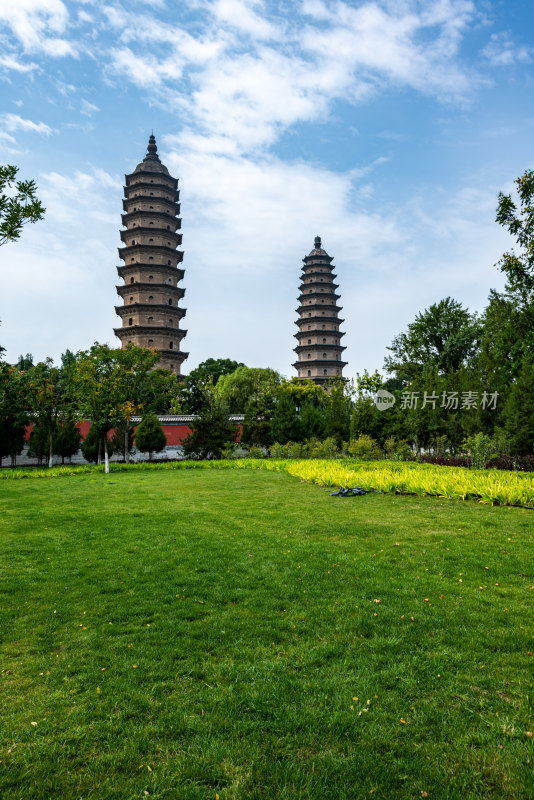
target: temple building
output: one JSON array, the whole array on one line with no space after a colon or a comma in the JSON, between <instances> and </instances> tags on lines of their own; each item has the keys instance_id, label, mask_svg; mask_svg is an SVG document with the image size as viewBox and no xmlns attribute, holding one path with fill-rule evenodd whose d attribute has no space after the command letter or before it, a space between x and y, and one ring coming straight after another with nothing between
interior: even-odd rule
<instances>
[{"instance_id":1,"label":"temple building","mask_svg":"<svg viewBox=\"0 0 534 800\"><path fill-rule=\"evenodd\" d=\"M337 317L342 308L336 304L341 296L334 291L339 287L334 282L336 276L333 272L331 263L333 259L322 249L320 237L316 237L312 251L303 259L304 265L302 272L300 290L297 326L299 331L295 336L299 342L295 350L298 355L298 361L293 365L301 379L310 379L323 386L331 379L342 376L343 368L347 362L342 361L342 353L346 348L339 343L344 333L340 332L340 326L344 321Z\"/></svg>"},{"instance_id":2,"label":"temple building","mask_svg":"<svg viewBox=\"0 0 534 800\"><path fill-rule=\"evenodd\" d=\"M124 348L128 343L161 351L161 359L156 366L180 374L181 364L189 354L180 350L180 343L187 333L178 326L186 311L178 305L186 290L178 285L185 275L180 265L183 259L183 252L177 249L182 243L181 227L178 180L172 177L160 160L154 135L151 135L144 160L125 179L122 222L124 227L120 234L124 246L119 249L119 255L124 264L116 268L124 283L116 290L124 304L115 308L122 321L122 326L114 331Z\"/></svg>"}]
</instances>

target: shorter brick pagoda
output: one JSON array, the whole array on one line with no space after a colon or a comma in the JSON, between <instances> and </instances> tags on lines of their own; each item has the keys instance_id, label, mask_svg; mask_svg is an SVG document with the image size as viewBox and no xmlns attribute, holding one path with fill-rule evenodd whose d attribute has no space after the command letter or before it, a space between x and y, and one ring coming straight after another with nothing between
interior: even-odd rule
<instances>
[{"instance_id":1,"label":"shorter brick pagoda","mask_svg":"<svg viewBox=\"0 0 534 800\"><path fill-rule=\"evenodd\" d=\"M335 291L339 286L333 282L336 278L331 264L333 260L321 246L321 239L317 236L314 242L314 248L303 260L300 290L297 326L299 331L295 336L299 343L295 350L299 358L293 365L301 379L310 379L321 385L326 385L331 379L343 377L342 372L347 363L342 360L342 353L346 348L339 343L344 333L340 331L340 325L345 321L337 317L342 308L336 304L340 297Z\"/></svg>"}]
</instances>

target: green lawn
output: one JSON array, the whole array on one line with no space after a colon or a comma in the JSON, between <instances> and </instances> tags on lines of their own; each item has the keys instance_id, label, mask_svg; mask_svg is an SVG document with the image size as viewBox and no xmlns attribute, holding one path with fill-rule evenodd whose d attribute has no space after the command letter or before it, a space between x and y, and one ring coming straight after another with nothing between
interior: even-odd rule
<instances>
[{"instance_id":1,"label":"green lawn","mask_svg":"<svg viewBox=\"0 0 534 800\"><path fill-rule=\"evenodd\" d=\"M534 571L532 551L533 511L430 498L372 494L343 500L287 475L259 470L187 470L92 473L64 479L0 481L0 625L1 694L0 797L12 800L166 798L170 800L317 800L353 798L526 798L534 796L533 627Z\"/></svg>"}]
</instances>

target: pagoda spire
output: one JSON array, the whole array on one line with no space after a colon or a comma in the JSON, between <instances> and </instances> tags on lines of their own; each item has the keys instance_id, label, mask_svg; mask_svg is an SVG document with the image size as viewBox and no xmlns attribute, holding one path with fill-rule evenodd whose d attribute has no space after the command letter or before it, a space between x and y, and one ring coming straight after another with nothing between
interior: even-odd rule
<instances>
[{"instance_id":1,"label":"pagoda spire","mask_svg":"<svg viewBox=\"0 0 534 800\"><path fill-rule=\"evenodd\" d=\"M180 344L187 332L179 327L186 312L179 304L186 291L178 285L185 275L180 265L183 259L183 252L177 249L182 243L178 181L172 177L158 156L155 137L152 131L144 159L125 179L122 222L125 228L119 233L125 246L119 248L119 255L124 264L116 268L124 283L116 289L124 304L115 308L122 321L122 327L115 329L115 333L121 341L123 349L130 343L143 347L160 350L161 358L157 365L180 375L181 364L189 355L180 350Z\"/></svg>"},{"instance_id":2,"label":"pagoda spire","mask_svg":"<svg viewBox=\"0 0 534 800\"><path fill-rule=\"evenodd\" d=\"M336 278L331 264L333 260L322 247L321 237L316 235L313 250L303 259L304 265L302 269L298 312L299 318L296 322L298 327L296 352L299 359L293 365L301 379L310 379L321 385L326 385L333 378L342 377L342 372L347 362L342 361L342 353L346 348L339 343L344 333L340 331L340 326L344 321L337 316L342 309L337 305L340 295L335 293L339 286L333 282Z\"/></svg>"}]
</instances>

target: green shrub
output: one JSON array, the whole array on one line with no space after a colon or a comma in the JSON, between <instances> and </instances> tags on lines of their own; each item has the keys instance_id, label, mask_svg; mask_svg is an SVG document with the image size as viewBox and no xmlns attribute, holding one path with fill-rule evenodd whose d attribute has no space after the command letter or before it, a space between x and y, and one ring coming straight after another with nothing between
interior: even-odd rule
<instances>
[{"instance_id":1,"label":"green shrub","mask_svg":"<svg viewBox=\"0 0 534 800\"><path fill-rule=\"evenodd\" d=\"M154 412L150 412L144 416L142 421L135 431L135 443L138 450L149 453L149 460L152 460L152 453L164 450L167 442L166 436L164 432L157 416Z\"/></svg>"},{"instance_id":2,"label":"green shrub","mask_svg":"<svg viewBox=\"0 0 534 800\"><path fill-rule=\"evenodd\" d=\"M264 448L260 446L251 445L248 449L247 454L247 458L266 458L266 452Z\"/></svg>"},{"instance_id":3,"label":"green shrub","mask_svg":"<svg viewBox=\"0 0 534 800\"><path fill-rule=\"evenodd\" d=\"M411 455L411 450L407 441L403 439L397 439L393 436L392 436L385 440L384 448L386 456L389 460L400 461L406 460Z\"/></svg>"},{"instance_id":4,"label":"green shrub","mask_svg":"<svg viewBox=\"0 0 534 800\"><path fill-rule=\"evenodd\" d=\"M96 426L92 425L86 437L81 446L82 453L86 461L94 463L98 463L100 439ZM108 454L110 458L113 454L113 445L111 440L108 440ZM102 460L104 454L102 446L100 455Z\"/></svg>"},{"instance_id":5,"label":"green shrub","mask_svg":"<svg viewBox=\"0 0 534 800\"><path fill-rule=\"evenodd\" d=\"M471 467L474 469L484 469L488 461L497 454L493 441L489 435L480 432L463 440L463 445L469 453L471 460Z\"/></svg>"},{"instance_id":6,"label":"green shrub","mask_svg":"<svg viewBox=\"0 0 534 800\"><path fill-rule=\"evenodd\" d=\"M362 434L356 439L352 439L347 445L345 449L351 457L361 460L374 460L382 458L383 456L382 452L377 442L368 435Z\"/></svg>"},{"instance_id":7,"label":"green shrub","mask_svg":"<svg viewBox=\"0 0 534 800\"><path fill-rule=\"evenodd\" d=\"M313 458L324 459L329 458L329 459L338 457L340 453L335 437L328 437L324 440L314 439L309 440L307 444L308 448L308 457Z\"/></svg>"}]
</instances>

